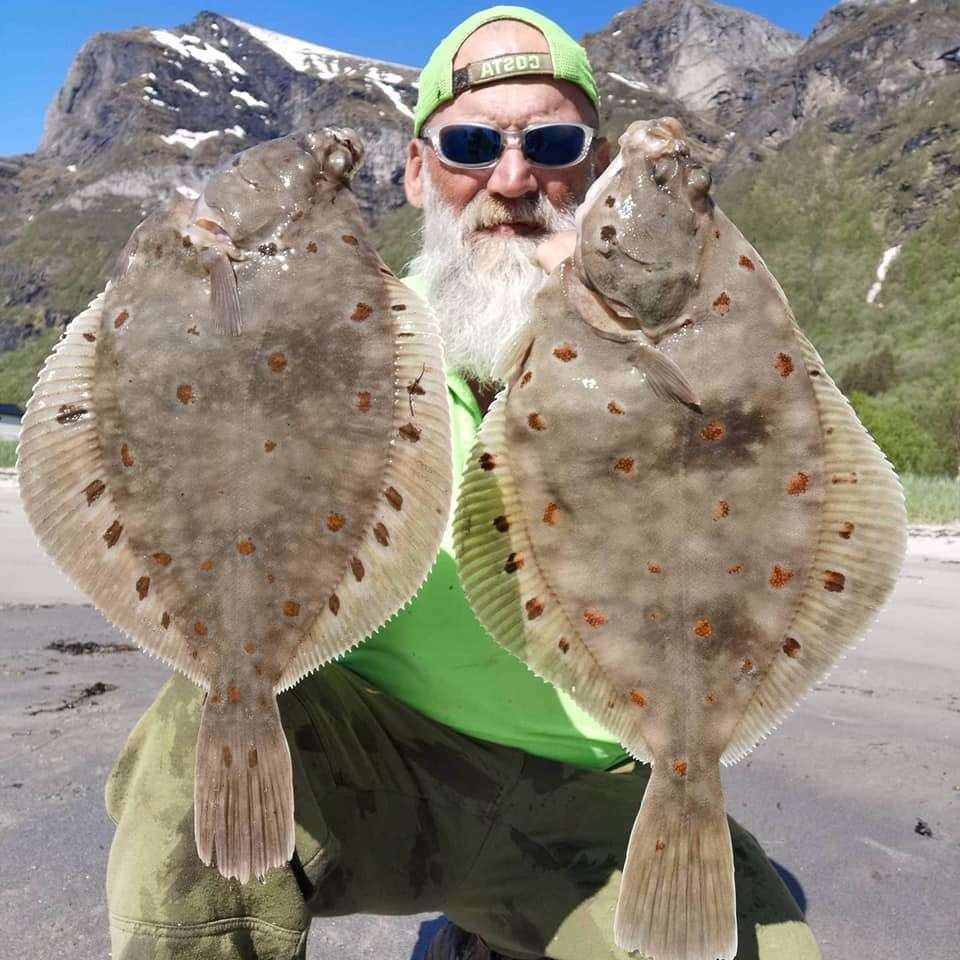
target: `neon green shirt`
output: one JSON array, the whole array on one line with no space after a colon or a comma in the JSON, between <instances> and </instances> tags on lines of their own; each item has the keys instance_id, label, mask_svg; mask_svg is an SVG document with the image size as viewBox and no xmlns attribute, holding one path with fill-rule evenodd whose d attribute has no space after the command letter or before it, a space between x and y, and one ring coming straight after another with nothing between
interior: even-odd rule
<instances>
[{"instance_id":1,"label":"neon green shirt","mask_svg":"<svg viewBox=\"0 0 960 960\"><path fill-rule=\"evenodd\" d=\"M458 579L450 530L448 526L435 566L414 601L358 648L345 655L341 662L375 686L419 712L462 733L577 766L603 769L621 762L627 756L619 743L566 695L536 675L491 639L472 613ZM479 407L467 383L455 372L447 370L454 459L454 504L460 477L481 420ZM409 285L418 293L424 293L416 278L406 278Z\"/></svg>"}]
</instances>

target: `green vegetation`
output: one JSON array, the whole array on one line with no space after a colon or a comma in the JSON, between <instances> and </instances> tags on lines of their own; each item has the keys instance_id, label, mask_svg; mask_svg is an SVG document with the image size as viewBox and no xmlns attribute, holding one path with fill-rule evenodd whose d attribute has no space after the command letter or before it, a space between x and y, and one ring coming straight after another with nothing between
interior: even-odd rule
<instances>
[{"instance_id":1,"label":"green vegetation","mask_svg":"<svg viewBox=\"0 0 960 960\"><path fill-rule=\"evenodd\" d=\"M0 402L17 404L23 410L32 391L38 372L44 361L51 351L59 335L56 330L49 330L38 336L27 340L16 350L0 354Z\"/></svg>"},{"instance_id":2,"label":"green vegetation","mask_svg":"<svg viewBox=\"0 0 960 960\"><path fill-rule=\"evenodd\" d=\"M419 250L419 236L422 219L420 210L406 204L384 216L371 230L371 239L383 259L394 272L403 275L406 266Z\"/></svg>"},{"instance_id":3,"label":"green vegetation","mask_svg":"<svg viewBox=\"0 0 960 960\"><path fill-rule=\"evenodd\" d=\"M908 517L911 522L942 524L960 524L960 478L919 476L912 474L900 475L906 497Z\"/></svg>"},{"instance_id":4,"label":"green vegetation","mask_svg":"<svg viewBox=\"0 0 960 960\"><path fill-rule=\"evenodd\" d=\"M15 441L5 440L0 439L0 468L7 467L7 468L15 466L16 460L16 451L17 445Z\"/></svg>"}]
</instances>

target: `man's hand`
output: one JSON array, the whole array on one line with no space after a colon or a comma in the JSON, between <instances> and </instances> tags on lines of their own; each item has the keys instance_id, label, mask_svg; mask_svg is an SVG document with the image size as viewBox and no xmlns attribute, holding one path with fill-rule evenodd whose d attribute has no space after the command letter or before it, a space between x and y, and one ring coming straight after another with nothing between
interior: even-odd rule
<instances>
[{"instance_id":1,"label":"man's hand","mask_svg":"<svg viewBox=\"0 0 960 960\"><path fill-rule=\"evenodd\" d=\"M552 234L549 238L538 245L534 252L534 260L548 273L552 272L555 267L569 257L573 255L576 241L576 230L571 229Z\"/></svg>"}]
</instances>

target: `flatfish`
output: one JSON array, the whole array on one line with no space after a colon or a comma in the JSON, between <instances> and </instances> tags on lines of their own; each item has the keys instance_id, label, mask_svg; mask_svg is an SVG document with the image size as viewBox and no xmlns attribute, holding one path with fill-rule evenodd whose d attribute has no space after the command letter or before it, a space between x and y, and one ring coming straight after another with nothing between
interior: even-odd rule
<instances>
[{"instance_id":1,"label":"flatfish","mask_svg":"<svg viewBox=\"0 0 960 960\"><path fill-rule=\"evenodd\" d=\"M551 274L535 301L532 321L503 353L500 370L506 384L486 416L463 481L453 530L461 575L473 608L492 636L541 676L569 693L638 759L653 763L652 776L629 841L615 921L616 944L662 960L733 958L737 948L732 856L719 768L744 758L866 629L894 585L906 544L903 490L891 467L837 389L760 256L712 201L710 174L691 159L678 121L666 118L630 125L616 161L593 186L579 212L576 253Z\"/></svg>"},{"instance_id":2,"label":"flatfish","mask_svg":"<svg viewBox=\"0 0 960 960\"><path fill-rule=\"evenodd\" d=\"M147 218L132 235L104 292L71 323L41 372L23 421L18 468L25 510L44 549L105 616L145 650L183 673L206 691L196 752L195 831L199 858L243 882L289 860L295 848L291 762L275 695L361 641L406 603L423 582L439 547L452 495L450 437L440 337L430 310L378 259L348 183L362 156L362 143L353 131L326 129L285 137L248 149L214 172L197 200L180 199Z\"/></svg>"}]
</instances>

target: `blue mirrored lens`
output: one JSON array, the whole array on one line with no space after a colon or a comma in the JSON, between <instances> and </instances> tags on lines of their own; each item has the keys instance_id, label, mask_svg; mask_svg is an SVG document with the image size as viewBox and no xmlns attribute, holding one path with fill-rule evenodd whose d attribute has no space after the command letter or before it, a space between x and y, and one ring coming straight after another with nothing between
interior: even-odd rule
<instances>
[{"instance_id":1,"label":"blue mirrored lens","mask_svg":"<svg viewBox=\"0 0 960 960\"><path fill-rule=\"evenodd\" d=\"M501 145L501 137L498 131L484 127L466 124L446 127L440 132L440 147L442 155L454 163L467 164L488 164L499 156Z\"/></svg>"},{"instance_id":2,"label":"blue mirrored lens","mask_svg":"<svg viewBox=\"0 0 960 960\"><path fill-rule=\"evenodd\" d=\"M583 150L586 135L584 130L571 124L556 124L535 129L526 133L524 141L524 154L530 162L547 166L560 166L573 163L579 158Z\"/></svg>"}]
</instances>

